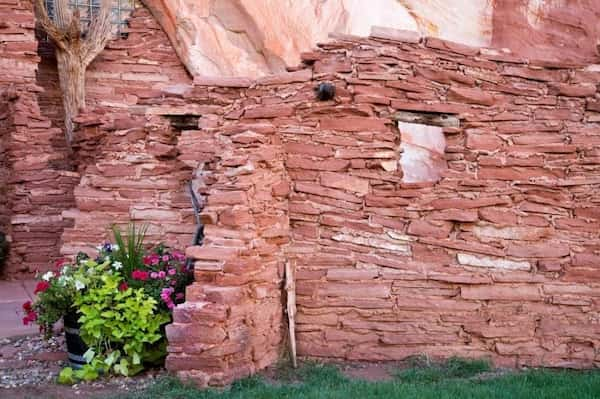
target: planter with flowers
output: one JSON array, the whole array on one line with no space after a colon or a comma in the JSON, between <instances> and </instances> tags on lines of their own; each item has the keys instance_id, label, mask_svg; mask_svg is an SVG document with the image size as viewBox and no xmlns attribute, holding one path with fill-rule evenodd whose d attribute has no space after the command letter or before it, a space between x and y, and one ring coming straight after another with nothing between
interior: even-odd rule
<instances>
[{"instance_id":1,"label":"planter with flowers","mask_svg":"<svg viewBox=\"0 0 600 399\"><path fill-rule=\"evenodd\" d=\"M65 383L73 383L79 380L92 380L103 374L135 375L149 365L160 364L166 355L165 325L171 321L171 311L176 304L184 301L184 290L191 280L191 274L185 265L185 256L179 251L175 251L161 244L146 252L144 244L145 227L137 230L132 224L125 239L117 228L113 228L116 245L108 243L100 247L98 256L93 259L84 254L79 254L74 263L58 262L56 271L43 274L34 292L39 296L34 303L28 302L23 305L25 316L23 320L25 324L35 322L46 335L50 335L54 324L62 318L64 323L70 362L72 366L62 370L58 381Z\"/></svg>"}]
</instances>

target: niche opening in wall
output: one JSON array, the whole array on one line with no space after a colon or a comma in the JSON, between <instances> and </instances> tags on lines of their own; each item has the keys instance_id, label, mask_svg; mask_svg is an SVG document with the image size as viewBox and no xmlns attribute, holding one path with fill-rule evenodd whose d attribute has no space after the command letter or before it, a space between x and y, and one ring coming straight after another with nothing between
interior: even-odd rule
<instances>
[{"instance_id":1,"label":"niche opening in wall","mask_svg":"<svg viewBox=\"0 0 600 399\"><path fill-rule=\"evenodd\" d=\"M447 169L447 163L444 155L446 147L446 141L443 130L444 127L459 127L459 121L456 116L444 114L405 112L401 112L396 115L396 119L401 137L401 143L400 147L402 151L399 162L403 175L402 182L407 183L415 183L436 182L440 180Z\"/></svg>"}]
</instances>

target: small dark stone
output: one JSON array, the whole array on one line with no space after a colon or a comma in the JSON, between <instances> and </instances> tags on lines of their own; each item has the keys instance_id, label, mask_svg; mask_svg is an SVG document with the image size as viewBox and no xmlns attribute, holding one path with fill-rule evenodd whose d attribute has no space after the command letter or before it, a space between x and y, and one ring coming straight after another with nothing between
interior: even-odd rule
<instances>
[{"instance_id":1,"label":"small dark stone","mask_svg":"<svg viewBox=\"0 0 600 399\"><path fill-rule=\"evenodd\" d=\"M335 96L335 86L331 83L321 83L314 88L316 96L319 101L327 101L333 99Z\"/></svg>"}]
</instances>

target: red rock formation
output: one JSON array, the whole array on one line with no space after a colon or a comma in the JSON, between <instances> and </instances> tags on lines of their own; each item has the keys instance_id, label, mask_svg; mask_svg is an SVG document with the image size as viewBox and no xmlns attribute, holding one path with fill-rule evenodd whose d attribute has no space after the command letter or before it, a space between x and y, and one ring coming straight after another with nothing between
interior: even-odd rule
<instances>
[{"instance_id":1,"label":"red rock formation","mask_svg":"<svg viewBox=\"0 0 600 399\"><path fill-rule=\"evenodd\" d=\"M332 0L325 1L301 0L287 3L275 0L257 2L246 0L198 1L144 0L164 28L188 70L194 75L213 76L247 76L254 77L280 72L297 64L300 52L310 50L316 43L326 41L329 33L367 36L374 26L416 30L423 34L470 45L510 48L517 56L561 62L578 62L598 60L597 45L600 38L600 29L597 22L600 17L600 2L593 0L561 1L545 0L513 0L483 1L461 0L446 1L438 0Z\"/></svg>"},{"instance_id":2,"label":"red rock formation","mask_svg":"<svg viewBox=\"0 0 600 399\"><path fill-rule=\"evenodd\" d=\"M217 1L201 0L143 0L161 24L191 74L207 76L245 76L256 77L271 73L283 72L288 67L298 65L300 52L310 50L316 43L327 41L329 33L338 33L367 36L373 26L418 30L423 33L473 45L489 45L491 33L491 5L487 1L455 0L448 2L441 0L334 0L299 0L284 2L277 0L221 0Z\"/></svg>"},{"instance_id":3,"label":"red rock formation","mask_svg":"<svg viewBox=\"0 0 600 399\"><path fill-rule=\"evenodd\" d=\"M560 62L598 62L598 45L600 41L600 3L596 0L554 1L532 0L497 0L494 4L492 46L509 48L516 54L529 58Z\"/></svg>"}]
</instances>

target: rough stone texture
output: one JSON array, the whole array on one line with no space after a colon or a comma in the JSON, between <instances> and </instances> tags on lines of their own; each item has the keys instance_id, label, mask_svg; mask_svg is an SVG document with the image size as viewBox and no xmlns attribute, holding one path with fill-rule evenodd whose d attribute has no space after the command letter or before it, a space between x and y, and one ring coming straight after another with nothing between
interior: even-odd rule
<instances>
[{"instance_id":1,"label":"rough stone texture","mask_svg":"<svg viewBox=\"0 0 600 399\"><path fill-rule=\"evenodd\" d=\"M600 79L597 65L579 68L534 66L503 53L429 38L419 43L403 40L342 37L304 55L306 66L255 81L237 78L189 79L154 22L143 9L133 17L130 38L112 42L90 72L90 109L80 116L74 160L77 172L67 175L79 182L73 193L77 208L62 213L75 223L63 233L65 254L102 238L109 223L133 219L149 221L155 233L178 245L189 241L195 227L183 184L188 178L208 202L202 216L206 229L205 245L187 248L188 256L195 259L196 282L187 290L187 302L175 310L175 323L168 328L169 346L168 368L203 385L221 385L276 361L282 338L281 270L287 261L296 269L298 310L297 323L299 355L352 360L390 360L423 353L433 356L489 356L499 365L593 367L600 363L598 322L600 303L598 173L600 140L597 85ZM400 111L455 114L461 126L444 128L446 169L437 182L403 183L403 167L397 167L401 154L401 135L393 118ZM9 183L9 200L35 197L24 170L15 169L17 149L26 149L33 160L56 152L41 141L4 151L16 183ZM3 136L25 134L17 123L21 104L8 94L10 118L2 118ZM324 81L335 83L337 96L333 101L317 102L312 88ZM52 123L29 103L25 116L44 122L44 129L30 122L27 132L47 133ZM37 206L12 220L34 227L30 214L53 215L56 209ZM34 82L36 60L32 60L30 79ZM44 162L33 176L44 176ZM31 98L23 88L20 99Z\"/></svg>"},{"instance_id":2,"label":"rough stone texture","mask_svg":"<svg viewBox=\"0 0 600 399\"><path fill-rule=\"evenodd\" d=\"M74 192L76 203L73 209L64 210L63 217L73 222L73 226L64 231L61 253L70 257L79 251L92 252L97 244L112 237L108 230L113 223L123 225L130 221L149 226L148 241L163 241L177 248L184 248L191 243L195 229L190 199L186 192L186 184L191 178L191 172L177 158L177 138L181 131L166 115L181 112L164 105L172 94L191 81L172 49L164 33L145 9L137 9L130 19L127 39L112 40L89 68L86 77L87 110L76 119L80 126L73 143L75 164L80 178ZM190 107L191 113L199 113L198 107Z\"/></svg>"},{"instance_id":3,"label":"rough stone texture","mask_svg":"<svg viewBox=\"0 0 600 399\"><path fill-rule=\"evenodd\" d=\"M597 328L599 283L598 260L598 211L595 202L600 181L594 176L598 171L597 111L589 106L597 94L582 98L582 91L555 88L599 83L599 76L589 68L571 69L531 67L524 62L499 62L485 50L457 49L453 43L426 40L425 44L347 38L325 44L310 54L312 81L276 84L246 83L247 88L193 87L211 93L228 93L223 108L201 118L202 131L186 133L180 140L181 158L195 167L200 159L209 172L208 201L235 208L222 213L206 210L206 216L216 227L208 229L210 241L244 232L254 219L234 207L253 201L252 191L216 186L211 182L240 173L254 176L258 168L247 163L251 156L236 153L239 144L253 146L252 154L277 153L271 147L274 140L283 142L287 180L272 186L287 197L290 242L272 247L296 268L298 304L297 326L299 355L352 360L391 360L422 353L434 356L490 356L497 365L593 367L599 364ZM443 156L447 166L438 182L402 183L403 168L389 168L400 159L401 137L392 116L406 110L457 114L461 126L443 128L446 144ZM197 259L198 276L223 276L227 265L243 257L244 247L238 242L238 249L224 243L188 252ZM312 89L319 80L336 84L336 101L316 102ZM203 358L174 353L168 360L172 369L193 369ZM227 160L232 172L211 164L215 151ZM233 296L232 302L241 300L246 292L230 291L229 281L215 277ZM339 66L318 74L319 65ZM282 202L264 209L286 209ZM278 223L275 230L284 235L285 227ZM267 82L289 82L284 78L272 78ZM199 288L190 290L191 303ZM207 375L190 373L201 381ZM210 295L228 302L225 295ZM430 65L423 74L421 65Z\"/></svg>"},{"instance_id":4,"label":"rough stone texture","mask_svg":"<svg viewBox=\"0 0 600 399\"><path fill-rule=\"evenodd\" d=\"M311 49L315 44L326 41L329 34L366 36L371 32L380 38L413 42L422 36L434 36L454 43L430 41L435 47L473 56L478 50L468 46L491 46L511 49L513 53L498 52L496 58L508 60L516 56L553 62L588 62L598 59L597 45L600 35L597 22L600 15L600 3L594 0L559 1L549 0L449 0L299 0L284 2L277 0L256 1L252 0L144 0L167 33L191 74L205 76L257 76L281 72L298 64L300 53ZM408 34L406 30L417 31L421 34Z\"/></svg>"},{"instance_id":5,"label":"rough stone texture","mask_svg":"<svg viewBox=\"0 0 600 399\"><path fill-rule=\"evenodd\" d=\"M169 347L168 368L203 385L222 385L272 364L278 359L282 334L281 272L284 264L283 249L291 237L286 198L289 179L285 173L283 148L276 126L251 119L226 121L200 130L184 131L179 141L180 158L195 170L195 181L200 193L209 199L203 213L207 216L206 237L203 247L189 247L187 254L197 260L195 266L195 283L187 289L186 303L174 311L174 324L168 327ZM245 101L237 93L211 89L205 93L207 101L217 91L221 92L224 107L214 109L214 114L202 118L222 117ZM198 322L206 327L198 328Z\"/></svg>"},{"instance_id":6,"label":"rough stone texture","mask_svg":"<svg viewBox=\"0 0 600 399\"><path fill-rule=\"evenodd\" d=\"M441 0L371 0L367 3L360 0L300 0L285 2L274 0L255 1L251 0L234 1L230 0L211 1L207 0L144 0L167 33L188 69L193 75L214 76L258 76L285 71L286 67L298 65L300 53L311 49L316 43L326 41L330 33L368 36L373 26L418 31L425 35L435 35L450 40L476 45L489 45L491 38L492 5L486 1L456 0L451 3ZM378 36L397 37L388 30L376 29ZM414 40L414 34L409 39Z\"/></svg>"},{"instance_id":7,"label":"rough stone texture","mask_svg":"<svg viewBox=\"0 0 600 399\"><path fill-rule=\"evenodd\" d=\"M517 54L524 55L531 58L549 61L574 62L584 62L597 59L598 53L597 45L600 37L600 28L597 21L600 17L600 3L595 0L579 0L567 2L560 1L518 0L498 0L494 4L492 46L497 47L507 47Z\"/></svg>"},{"instance_id":8,"label":"rough stone texture","mask_svg":"<svg viewBox=\"0 0 600 399\"><path fill-rule=\"evenodd\" d=\"M62 209L73 205L72 185L79 178L64 166L68 164L62 133L42 111L38 102L38 94L44 90L37 83L36 74L39 58L36 52L38 45L34 32L34 20L32 6L29 1L9 0L0 4L0 62L2 73L0 80L0 191L3 195L0 200L0 228L7 233L11 244L10 257L2 272L4 278L30 275L37 270L45 270L52 261L59 256L59 246L60 234L67 223L61 217ZM10 208L10 216L5 210Z\"/></svg>"}]
</instances>

